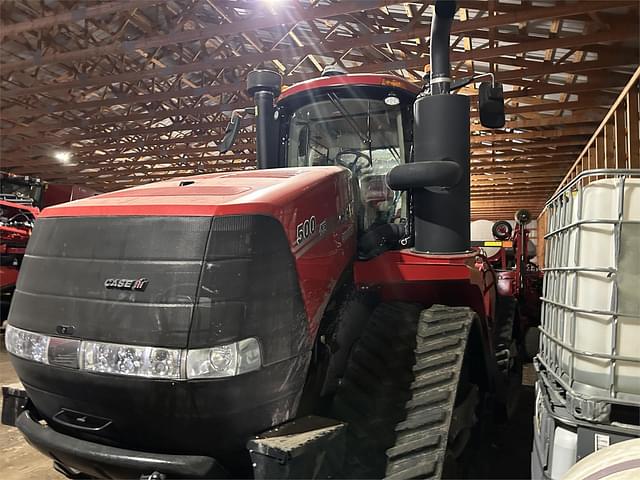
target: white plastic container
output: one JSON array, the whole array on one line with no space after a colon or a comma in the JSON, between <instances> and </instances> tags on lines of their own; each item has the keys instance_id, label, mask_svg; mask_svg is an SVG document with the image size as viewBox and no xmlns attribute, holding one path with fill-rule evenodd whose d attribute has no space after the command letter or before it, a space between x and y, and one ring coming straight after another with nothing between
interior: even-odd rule
<instances>
[{"instance_id":1,"label":"white plastic container","mask_svg":"<svg viewBox=\"0 0 640 480\"><path fill-rule=\"evenodd\" d=\"M551 205L546 259L549 270L545 273L545 283L542 328L547 335L542 334L540 359L575 392L584 396L640 401L640 177L620 176L592 181L580 189L571 189Z\"/></svg>"},{"instance_id":2,"label":"white plastic container","mask_svg":"<svg viewBox=\"0 0 640 480\"><path fill-rule=\"evenodd\" d=\"M551 468L550 475L552 480L560 480L569 469L576 463L577 449L577 433L559 427L555 427L551 459Z\"/></svg>"}]
</instances>

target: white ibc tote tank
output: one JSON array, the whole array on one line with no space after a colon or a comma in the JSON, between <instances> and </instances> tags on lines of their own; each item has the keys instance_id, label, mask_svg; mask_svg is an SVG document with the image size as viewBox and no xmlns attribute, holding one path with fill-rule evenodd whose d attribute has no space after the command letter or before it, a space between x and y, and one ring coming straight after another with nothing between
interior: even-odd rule
<instances>
[{"instance_id":1,"label":"white ibc tote tank","mask_svg":"<svg viewBox=\"0 0 640 480\"><path fill-rule=\"evenodd\" d=\"M595 173L585 172L569 187L548 204L549 221L546 260L540 360L573 395L613 402L632 403L640 402L640 184L639 171L607 171L607 178Z\"/></svg>"}]
</instances>

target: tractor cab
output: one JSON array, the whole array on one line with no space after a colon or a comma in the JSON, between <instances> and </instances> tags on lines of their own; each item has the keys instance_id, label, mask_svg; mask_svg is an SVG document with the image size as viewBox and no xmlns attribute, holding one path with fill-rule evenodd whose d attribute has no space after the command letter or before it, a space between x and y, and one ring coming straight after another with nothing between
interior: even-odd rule
<instances>
[{"instance_id":1,"label":"tractor cab","mask_svg":"<svg viewBox=\"0 0 640 480\"><path fill-rule=\"evenodd\" d=\"M410 83L387 75L331 75L304 82L286 90L281 94L276 105L275 117L279 119L280 142L277 147L278 167L341 166L351 171L353 180L356 213L361 234L382 224L405 222L407 217L405 196L402 192L390 190L385 177L394 167L410 161L412 138L412 107L418 88Z\"/></svg>"},{"instance_id":2,"label":"tractor cab","mask_svg":"<svg viewBox=\"0 0 640 480\"><path fill-rule=\"evenodd\" d=\"M396 76L369 74L347 74L343 71L325 71L321 77L296 84L282 91L282 76L270 70L253 70L247 78L247 92L254 98L255 108L234 111L220 148L221 153L230 150L240 126L240 111L255 115L257 165L259 169L318 166L342 166L352 173L354 197L353 207L358 221L358 246L360 259L370 259L385 251L410 246L426 252L463 252L469 250L469 101L467 96L447 94L486 75L472 76L451 83L448 72L448 56L436 55L438 73L431 72L429 84L420 87ZM482 124L493 129L505 125L502 86L494 81L480 84L478 104ZM455 150L448 150L424 135L414 136L414 131L425 131L435 132L434 137L448 139ZM446 41L439 48L447 53ZM455 132L444 125L455 125Z\"/></svg>"},{"instance_id":3,"label":"tractor cab","mask_svg":"<svg viewBox=\"0 0 640 480\"><path fill-rule=\"evenodd\" d=\"M256 116L258 168L269 168L324 166L342 166L352 173L353 209L357 219L360 258L370 258L388 249L398 247L403 239L408 239L409 210L406 191L390 188L386 177L393 168L412 162L413 151L413 105L420 90L418 86L398 77L389 75L351 74L342 71L326 70L321 77L296 84L281 91L281 76L267 70L257 70L250 73L248 80L248 91L254 98L257 107L248 111ZM240 116L235 111L220 148L223 152L230 149L240 124Z\"/></svg>"}]
</instances>

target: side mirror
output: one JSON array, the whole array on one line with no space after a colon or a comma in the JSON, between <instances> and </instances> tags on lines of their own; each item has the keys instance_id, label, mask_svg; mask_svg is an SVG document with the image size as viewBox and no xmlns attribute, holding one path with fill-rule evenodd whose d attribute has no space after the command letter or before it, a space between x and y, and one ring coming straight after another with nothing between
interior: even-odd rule
<instances>
[{"instance_id":1,"label":"side mirror","mask_svg":"<svg viewBox=\"0 0 640 480\"><path fill-rule=\"evenodd\" d=\"M502 128L505 124L504 97L502 84L498 83L482 82L479 87L478 106L481 124L485 127L490 128Z\"/></svg>"},{"instance_id":2,"label":"side mirror","mask_svg":"<svg viewBox=\"0 0 640 480\"><path fill-rule=\"evenodd\" d=\"M233 144L236 136L239 130L240 124L240 116L234 112L230 121L226 128L222 142L218 146L218 150L222 153L229 151Z\"/></svg>"}]
</instances>

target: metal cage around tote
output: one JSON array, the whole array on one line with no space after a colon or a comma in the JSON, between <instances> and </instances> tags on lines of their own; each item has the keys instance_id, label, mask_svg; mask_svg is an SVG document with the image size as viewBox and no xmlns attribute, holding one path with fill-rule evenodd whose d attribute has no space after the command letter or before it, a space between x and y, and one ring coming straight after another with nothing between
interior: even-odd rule
<instances>
[{"instance_id":1,"label":"metal cage around tote","mask_svg":"<svg viewBox=\"0 0 640 480\"><path fill-rule=\"evenodd\" d=\"M546 206L548 217L548 232L545 236L545 277L544 281L539 361L547 378L555 380L566 392L567 403L577 416L594 419L612 404L640 405L640 170L601 169L582 172L549 200ZM591 412L584 412L585 402L591 402Z\"/></svg>"}]
</instances>

